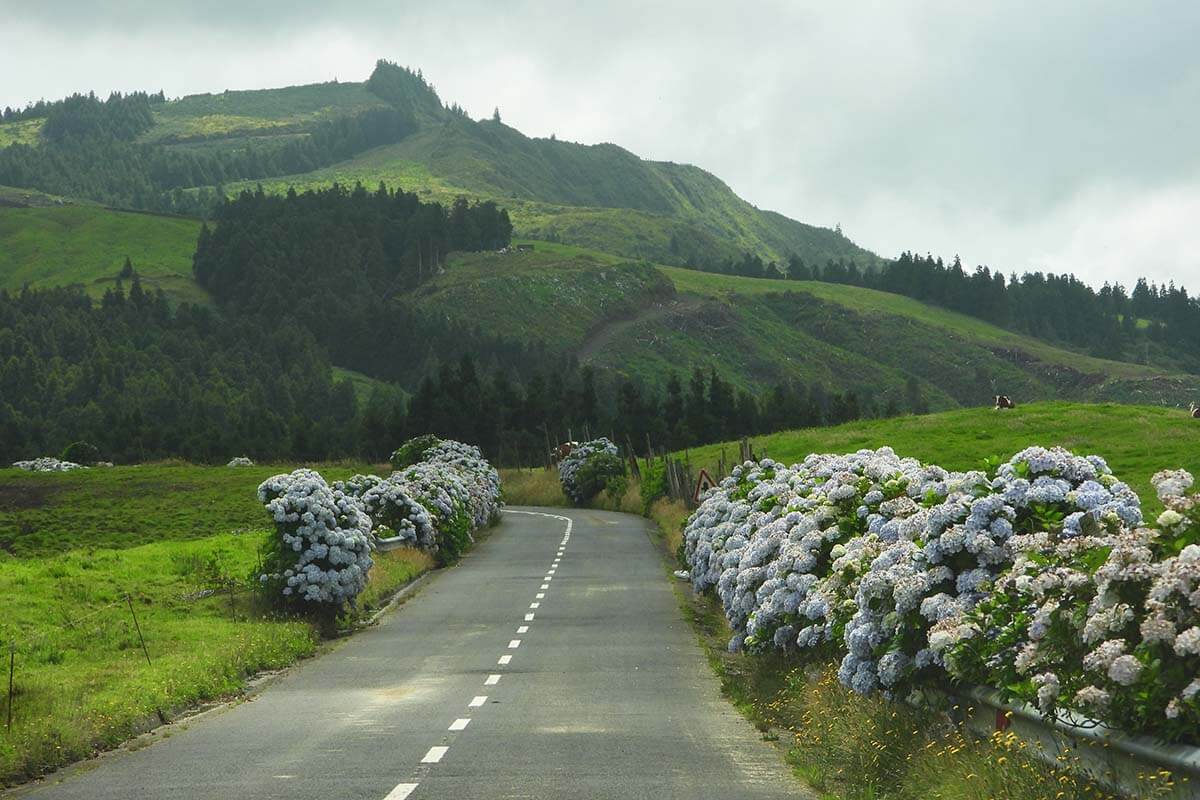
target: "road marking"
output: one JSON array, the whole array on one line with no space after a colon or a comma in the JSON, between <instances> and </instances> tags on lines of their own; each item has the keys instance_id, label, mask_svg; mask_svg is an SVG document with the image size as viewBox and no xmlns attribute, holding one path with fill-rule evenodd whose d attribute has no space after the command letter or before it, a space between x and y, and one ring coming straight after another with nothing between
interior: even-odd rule
<instances>
[{"instance_id":1,"label":"road marking","mask_svg":"<svg viewBox=\"0 0 1200 800\"><path fill-rule=\"evenodd\" d=\"M457 718L448 728L449 731L462 731L468 726L471 721L471 718Z\"/></svg>"},{"instance_id":2,"label":"road marking","mask_svg":"<svg viewBox=\"0 0 1200 800\"><path fill-rule=\"evenodd\" d=\"M554 568L549 569L547 575L553 575L556 573L556 569Z\"/></svg>"},{"instance_id":3,"label":"road marking","mask_svg":"<svg viewBox=\"0 0 1200 800\"><path fill-rule=\"evenodd\" d=\"M521 640L517 639L514 639L509 641L508 648L511 649L516 649L521 645Z\"/></svg>"},{"instance_id":4,"label":"road marking","mask_svg":"<svg viewBox=\"0 0 1200 800\"><path fill-rule=\"evenodd\" d=\"M430 748L423 758L421 759L421 763L439 763L448 751L448 746L435 746Z\"/></svg>"},{"instance_id":5,"label":"road marking","mask_svg":"<svg viewBox=\"0 0 1200 800\"><path fill-rule=\"evenodd\" d=\"M547 582L550 582L552 579L553 578L548 576L543 579Z\"/></svg>"},{"instance_id":6,"label":"road marking","mask_svg":"<svg viewBox=\"0 0 1200 800\"><path fill-rule=\"evenodd\" d=\"M541 590L546 590L550 587L548 583L542 583L540 587Z\"/></svg>"},{"instance_id":7,"label":"road marking","mask_svg":"<svg viewBox=\"0 0 1200 800\"><path fill-rule=\"evenodd\" d=\"M569 537L573 524L572 520L568 517L560 515L511 509L501 509L505 513L512 513L539 516L560 520L566 522L566 531L564 538Z\"/></svg>"},{"instance_id":8,"label":"road marking","mask_svg":"<svg viewBox=\"0 0 1200 800\"><path fill-rule=\"evenodd\" d=\"M541 592L540 592L536 594L535 599L536 599L540 600L545 598L545 594Z\"/></svg>"},{"instance_id":9,"label":"road marking","mask_svg":"<svg viewBox=\"0 0 1200 800\"><path fill-rule=\"evenodd\" d=\"M419 785L415 783L400 783L383 799L386 800L406 800Z\"/></svg>"},{"instance_id":10,"label":"road marking","mask_svg":"<svg viewBox=\"0 0 1200 800\"><path fill-rule=\"evenodd\" d=\"M519 626L516 632L519 634L524 634L528 632L530 626Z\"/></svg>"},{"instance_id":11,"label":"road marking","mask_svg":"<svg viewBox=\"0 0 1200 800\"><path fill-rule=\"evenodd\" d=\"M485 681L485 685L497 685L502 675L497 674L490 674Z\"/></svg>"},{"instance_id":12,"label":"road marking","mask_svg":"<svg viewBox=\"0 0 1200 800\"><path fill-rule=\"evenodd\" d=\"M533 613L528 613L524 615L524 620L527 621L533 621L535 614Z\"/></svg>"},{"instance_id":13,"label":"road marking","mask_svg":"<svg viewBox=\"0 0 1200 800\"><path fill-rule=\"evenodd\" d=\"M483 706L487 700L487 696L476 696L469 702L469 707L475 708Z\"/></svg>"},{"instance_id":14,"label":"road marking","mask_svg":"<svg viewBox=\"0 0 1200 800\"><path fill-rule=\"evenodd\" d=\"M541 606L539 602L532 602L529 607L531 609L537 609Z\"/></svg>"},{"instance_id":15,"label":"road marking","mask_svg":"<svg viewBox=\"0 0 1200 800\"><path fill-rule=\"evenodd\" d=\"M511 662L512 656L510 655L502 655L498 660L498 665L506 665Z\"/></svg>"}]
</instances>

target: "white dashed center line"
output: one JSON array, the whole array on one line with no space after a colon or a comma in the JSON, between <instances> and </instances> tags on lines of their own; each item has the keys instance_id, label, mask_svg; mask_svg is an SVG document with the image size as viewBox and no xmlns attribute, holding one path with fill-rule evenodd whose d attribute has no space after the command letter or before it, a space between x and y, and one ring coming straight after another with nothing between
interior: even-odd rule
<instances>
[{"instance_id":1,"label":"white dashed center line","mask_svg":"<svg viewBox=\"0 0 1200 800\"><path fill-rule=\"evenodd\" d=\"M444 756L448 751L448 746L435 746L430 748L421 761L421 763L437 763L441 761Z\"/></svg>"},{"instance_id":2,"label":"white dashed center line","mask_svg":"<svg viewBox=\"0 0 1200 800\"><path fill-rule=\"evenodd\" d=\"M502 655L498 660L498 665L506 665L510 663L512 659L512 655Z\"/></svg>"},{"instance_id":3,"label":"white dashed center line","mask_svg":"<svg viewBox=\"0 0 1200 800\"><path fill-rule=\"evenodd\" d=\"M524 615L524 620L527 621L533 621L535 614L532 613L528 613Z\"/></svg>"},{"instance_id":4,"label":"white dashed center line","mask_svg":"<svg viewBox=\"0 0 1200 800\"><path fill-rule=\"evenodd\" d=\"M400 783L383 799L386 800L406 800L417 787L417 783Z\"/></svg>"},{"instance_id":5,"label":"white dashed center line","mask_svg":"<svg viewBox=\"0 0 1200 800\"><path fill-rule=\"evenodd\" d=\"M540 592L536 594L536 599L540 600L545 598L545 594Z\"/></svg>"},{"instance_id":6,"label":"white dashed center line","mask_svg":"<svg viewBox=\"0 0 1200 800\"><path fill-rule=\"evenodd\" d=\"M544 579L547 583L551 581L553 579L550 577L545 577Z\"/></svg>"},{"instance_id":7,"label":"white dashed center line","mask_svg":"<svg viewBox=\"0 0 1200 800\"><path fill-rule=\"evenodd\" d=\"M462 731L468 726L471 721L471 718L457 718L448 728L449 731Z\"/></svg>"},{"instance_id":8,"label":"white dashed center line","mask_svg":"<svg viewBox=\"0 0 1200 800\"><path fill-rule=\"evenodd\" d=\"M487 696L476 696L469 702L469 707L475 708L483 706L487 700Z\"/></svg>"},{"instance_id":9,"label":"white dashed center line","mask_svg":"<svg viewBox=\"0 0 1200 800\"><path fill-rule=\"evenodd\" d=\"M548 575L553 575L557 572L555 568L552 568L548 570Z\"/></svg>"},{"instance_id":10,"label":"white dashed center line","mask_svg":"<svg viewBox=\"0 0 1200 800\"><path fill-rule=\"evenodd\" d=\"M549 584L545 583L543 583L540 587L541 590L546 590L549 588Z\"/></svg>"},{"instance_id":11,"label":"white dashed center line","mask_svg":"<svg viewBox=\"0 0 1200 800\"><path fill-rule=\"evenodd\" d=\"M518 639L514 639L509 641L508 648L511 649L515 649L519 647L522 641Z\"/></svg>"},{"instance_id":12,"label":"white dashed center line","mask_svg":"<svg viewBox=\"0 0 1200 800\"><path fill-rule=\"evenodd\" d=\"M529 607L531 609L537 609L541 606L539 602L532 602Z\"/></svg>"},{"instance_id":13,"label":"white dashed center line","mask_svg":"<svg viewBox=\"0 0 1200 800\"><path fill-rule=\"evenodd\" d=\"M502 675L497 674L490 674L485 681L485 685L497 685Z\"/></svg>"},{"instance_id":14,"label":"white dashed center line","mask_svg":"<svg viewBox=\"0 0 1200 800\"><path fill-rule=\"evenodd\" d=\"M519 634L524 634L528 632L529 626L523 626L518 627L516 632Z\"/></svg>"}]
</instances>

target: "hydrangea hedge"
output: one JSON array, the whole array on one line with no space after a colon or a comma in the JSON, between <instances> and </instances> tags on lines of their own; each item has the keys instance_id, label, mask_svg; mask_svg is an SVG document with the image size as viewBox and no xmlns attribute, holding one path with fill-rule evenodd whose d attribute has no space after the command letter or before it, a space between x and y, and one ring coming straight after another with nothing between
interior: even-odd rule
<instances>
[{"instance_id":1,"label":"hydrangea hedge","mask_svg":"<svg viewBox=\"0 0 1200 800\"><path fill-rule=\"evenodd\" d=\"M302 609L319 608L323 613L335 615L351 605L365 586L372 564L370 555L378 539L399 537L404 543L433 552L441 564L456 560L473 540L473 530L493 522L500 509L500 476L475 447L457 442L434 440L420 446L424 460L386 478L361 474L330 485L316 472L305 469L275 476L260 484L257 495L276 523L276 533L265 550L260 582L270 596L283 606Z\"/></svg>"},{"instance_id":2,"label":"hydrangea hedge","mask_svg":"<svg viewBox=\"0 0 1200 800\"><path fill-rule=\"evenodd\" d=\"M559 463L559 477L564 494L573 502L582 506L606 488L609 481L625 475L625 467L616 444L603 437L573 446L571 452Z\"/></svg>"},{"instance_id":3,"label":"hydrangea hedge","mask_svg":"<svg viewBox=\"0 0 1200 800\"><path fill-rule=\"evenodd\" d=\"M996 688L1005 699L1035 704L1047 716L1081 715L1129 732L1195 742L1200 705L1200 497L1185 497L1193 479L1185 472L1159 473L1154 482L1167 509L1155 526L1144 525L1138 496L1097 457L1035 447L1022 451L993 471L953 472L898 456L888 448L844 455L816 454L790 467L768 460L743 464L709 494L685 526L684 549L695 590L716 592L735 634L730 647L749 651L831 649L841 657L839 679L855 691L921 700L921 688L966 684Z\"/></svg>"}]
</instances>

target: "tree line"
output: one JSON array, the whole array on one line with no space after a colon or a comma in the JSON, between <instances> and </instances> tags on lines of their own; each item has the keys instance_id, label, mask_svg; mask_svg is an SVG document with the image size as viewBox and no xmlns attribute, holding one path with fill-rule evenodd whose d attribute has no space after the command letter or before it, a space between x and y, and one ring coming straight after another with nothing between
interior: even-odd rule
<instances>
[{"instance_id":1,"label":"tree line","mask_svg":"<svg viewBox=\"0 0 1200 800\"><path fill-rule=\"evenodd\" d=\"M509 244L513 228L506 211L489 202L470 203L461 197L449 207L421 201L416 194L381 187L370 193L360 185L280 195L265 194L260 189L223 202L214 212L215 227L202 226L193 262L195 279L230 313L268 321L281 317L295 318L320 342L338 365L359 369L375 376L415 386L420 374L413 374L430 348L452 351L472 339L471 332L453 328L444 321L396 308L395 295L419 286L437 273L451 251L495 250ZM509 343L482 337L476 345L520 359L521 353Z\"/></svg>"},{"instance_id":2,"label":"tree line","mask_svg":"<svg viewBox=\"0 0 1200 800\"><path fill-rule=\"evenodd\" d=\"M268 327L248 318L226 317L190 303L171 309L161 291L147 292L135 275L127 291L123 286L110 290L96 303L76 287L0 293L0 462L61 453L68 444L83 440L97 446L103 459L131 463L169 456L220 463L235 455L321 459L354 453L360 445L354 389L349 381L333 382L327 357L309 333L284 317ZM402 408L398 391L394 402Z\"/></svg>"},{"instance_id":3,"label":"tree line","mask_svg":"<svg viewBox=\"0 0 1200 800\"><path fill-rule=\"evenodd\" d=\"M468 353L455 364L446 362L422 380L406 411L405 429L411 433L425 432L477 443L492 460L505 465L540 465L559 442L605 435L641 454L662 448L677 449L793 428L839 424L866 417L895 416L902 412L896 401L880 408L854 391L830 392L820 384L779 383L761 397L731 384L713 368L672 375L660 389L610 373L601 373L566 356L528 372L525 378L506 369L482 370ZM365 412L367 428L383 433L387 424L386 402L370 399Z\"/></svg>"},{"instance_id":4,"label":"tree line","mask_svg":"<svg viewBox=\"0 0 1200 800\"><path fill-rule=\"evenodd\" d=\"M546 356L522 372L501 364L493 353L483 368L474 353L424 364L429 371L410 400L397 386L381 383L366 397L357 397L350 380L334 380L330 360L313 335L291 316L269 317L216 311L187 303L172 309L161 291L146 291L134 270L127 290L121 281L96 302L77 287L0 292L0 463L60 453L70 444L83 440L97 447L103 459L127 464L172 456L218 464L243 453L257 459L320 460L351 456L383 460L396 443L425 432L478 443L490 458L505 465L542 464L550 447L571 437L608 434L644 453L648 446L678 448L794 427L841 423L861 417L900 413L894 402L877 409L854 392L829 392L819 385L780 384L760 399L722 379L714 369L673 376L661 390L581 365L570 356Z\"/></svg>"},{"instance_id":5,"label":"tree line","mask_svg":"<svg viewBox=\"0 0 1200 800\"><path fill-rule=\"evenodd\" d=\"M1141 362L1161 355L1191 372L1200 372L1200 297L1189 296L1187 289L1172 282L1161 287L1140 277L1131 291L1119 283L1106 283L1097 291L1072 275L1035 272L1007 276L982 265L969 272L957 256L949 265L940 258L907 252L879 270L864 269L854 262L833 259L822 265L794 256L782 264L749 253L724 263L717 271L746 277L820 281L865 287L899 294L953 310L1044 340L1069 345L1103 357Z\"/></svg>"}]
</instances>

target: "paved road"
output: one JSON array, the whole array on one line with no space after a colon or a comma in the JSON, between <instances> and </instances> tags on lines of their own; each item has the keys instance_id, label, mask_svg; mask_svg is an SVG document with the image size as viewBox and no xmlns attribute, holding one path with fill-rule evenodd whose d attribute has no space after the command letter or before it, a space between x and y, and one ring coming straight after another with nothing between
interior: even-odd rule
<instances>
[{"instance_id":1,"label":"paved road","mask_svg":"<svg viewBox=\"0 0 1200 800\"><path fill-rule=\"evenodd\" d=\"M498 529L457 567L434 578L417 596L335 651L296 668L253 700L202 718L146 748L101 759L94 769L76 770L27 794L42 800L77 798L240 798L401 800L405 798L688 798L779 798L803 795L774 750L719 695L717 683L678 607L642 518L606 512L543 510L558 517L512 508Z\"/></svg>"}]
</instances>

